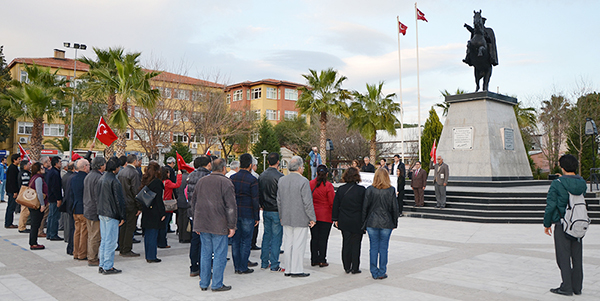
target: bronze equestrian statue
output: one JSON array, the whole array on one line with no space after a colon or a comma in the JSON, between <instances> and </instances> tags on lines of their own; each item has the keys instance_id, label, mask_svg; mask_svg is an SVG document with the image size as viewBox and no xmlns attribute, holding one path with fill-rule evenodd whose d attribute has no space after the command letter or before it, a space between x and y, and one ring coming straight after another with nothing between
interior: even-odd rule
<instances>
[{"instance_id":1,"label":"bronze equestrian statue","mask_svg":"<svg viewBox=\"0 0 600 301\"><path fill-rule=\"evenodd\" d=\"M481 17L481 10L478 12L474 11L474 19L473 17L474 28L465 23L464 26L471 34L471 38L467 44L467 53L463 62L474 67L475 80L476 84L476 88L475 92L479 91L479 82L483 77L483 91L488 91L489 82L492 72L492 66L498 65L498 60L495 36L493 30L484 26L486 18Z\"/></svg>"}]
</instances>

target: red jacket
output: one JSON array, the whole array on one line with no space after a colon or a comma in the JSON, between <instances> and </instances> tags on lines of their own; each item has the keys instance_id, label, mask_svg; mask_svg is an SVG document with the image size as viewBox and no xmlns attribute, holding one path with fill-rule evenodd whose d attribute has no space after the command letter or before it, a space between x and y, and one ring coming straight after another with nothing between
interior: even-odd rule
<instances>
[{"instance_id":1,"label":"red jacket","mask_svg":"<svg viewBox=\"0 0 600 301\"><path fill-rule=\"evenodd\" d=\"M168 179L163 181L165 188L163 196L163 200L169 200L173 199L173 189L179 188L181 185L182 179L182 175L178 173L176 183L174 183L170 180Z\"/></svg>"},{"instance_id":2,"label":"red jacket","mask_svg":"<svg viewBox=\"0 0 600 301\"><path fill-rule=\"evenodd\" d=\"M329 182L325 182L325 185L321 184L318 188L315 189L318 180L314 179L310 181L310 187L312 192L314 209L316 215L317 221L332 223L332 213L333 201L335 197L335 193L333 185Z\"/></svg>"}]
</instances>

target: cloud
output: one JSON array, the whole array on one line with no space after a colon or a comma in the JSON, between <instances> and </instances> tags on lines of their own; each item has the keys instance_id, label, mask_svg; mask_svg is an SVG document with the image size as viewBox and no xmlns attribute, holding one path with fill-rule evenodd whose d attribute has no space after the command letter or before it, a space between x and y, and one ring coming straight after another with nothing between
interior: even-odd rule
<instances>
[{"instance_id":1,"label":"cloud","mask_svg":"<svg viewBox=\"0 0 600 301\"><path fill-rule=\"evenodd\" d=\"M336 56L327 53L314 51L294 50L282 50L273 52L262 60L267 63L277 68L291 69L306 73L309 69L320 70L332 67L336 69L342 68L345 64L345 62Z\"/></svg>"},{"instance_id":2,"label":"cloud","mask_svg":"<svg viewBox=\"0 0 600 301\"><path fill-rule=\"evenodd\" d=\"M333 27L329 28L330 34L328 34L323 38L325 43L336 45L348 52L353 54L368 55L379 55L383 54L395 45L393 38L379 31L363 25L353 23L343 22Z\"/></svg>"}]
</instances>

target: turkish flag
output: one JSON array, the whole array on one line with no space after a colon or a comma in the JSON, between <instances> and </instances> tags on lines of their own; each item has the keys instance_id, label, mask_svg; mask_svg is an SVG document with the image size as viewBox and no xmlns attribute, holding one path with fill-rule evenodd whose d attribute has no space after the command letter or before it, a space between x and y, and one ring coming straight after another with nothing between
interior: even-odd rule
<instances>
[{"instance_id":1,"label":"turkish flag","mask_svg":"<svg viewBox=\"0 0 600 301\"><path fill-rule=\"evenodd\" d=\"M404 35L406 35L406 32L408 27L402 23L398 21L399 25L399 32L403 34Z\"/></svg>"},{"instance_id":2,"label":"turkish flag","mask_svg":"<svg viewBox=\"0 0 600 301\"><path fill-rule=\"evenodd\" d=\"M437 150L436 146L436 142L435 139L430 153L430 157L432 158L434 164L438 163L436 161L436 154Z\"/></svg>"},{"instance_id":3,"label":"turkish flag","mask_svg":"<svg viewBox=\"0 0 600 301\"><path fill-rule=\"evenodd\" d=\"M115 134L105 121L102 116L100 118L95 137L96 138L105 145L110 146L114 141L118 139L117 135Z\"/></svg>"},{"instance_id":4,"label":"turkish flag","mask_svg":"<svg viewBox=\"0 0 600 301\"><path fill-rule=\"evenodd\" d=\"M206 155L208 156L212 156L211 155L210 149L207 149Z\"/></svg>"},{"instance_id":5,"label":"turkish flag","mask_svg":"<svg viewBox=\"0 0 600 301\"><path fill-rule=\"evenodd\" d=\"M424 20L422 21L428 22L426 18L425 17L424 13L422 13L417 7L416 11L417 9L417 20Z\"/></svg>"},{"instance_id":6,"label":"turkish flag","mask_svg":"<svg viewBox=\"0 0 600 301\"><path fill-rule=\"evenodd\" d=\"M186 163L181 155L176 152L176 157L178 166L178 170L185 170L189 172L187 173L190 173L194 171L194 168L190 166Z\"/></svg>"},{"instance_id":7,"label":"turkish flag","mask_svg":"<svg viewBox=\"0 0 600 301\"><path fill-rule=\"evenodd\" d=\"M32 162L30 158L20 143L18 143L20 154L21 160L22 160L26 157L28 161Z\"/></svg>"}]
</instances>

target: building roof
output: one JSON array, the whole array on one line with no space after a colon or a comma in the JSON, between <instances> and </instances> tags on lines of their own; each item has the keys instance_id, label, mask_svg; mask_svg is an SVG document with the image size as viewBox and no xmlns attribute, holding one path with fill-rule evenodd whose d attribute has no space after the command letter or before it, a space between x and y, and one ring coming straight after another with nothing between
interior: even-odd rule
<instances>
[{"instance_id":1,"label":"building roof","mask_svg":"<svg viewBox=\"0 0 600 301\"><path fill-rule=\"evenodd\" d=\"M157 72L162 72L157 76L152 78L152 80L156 81L173 83L180 84L186 84L200 86L204 86L218 88L224 88L224 85L216 83L195 78L187 76L181 75L176 74L164 71L156 71ZM145 71L150 72L156 70L151 70L145 69Z\"/></svg>"},{"instance_id":2,"label":"building roof","mask_svg":"<svg viewBox=\"0 0 600 301\"><path fill-rule=\"evenodd\" d=\"M31 65L35 64L39 66L46 67L57 68L69 70L73 70L74 66L75 60L66 58L60 58L49 57L45 58L16 58L12 60L8 66L8 70L18 63L21 63ZM87 64L77 61L77 71L89 71L89 67Z\"/></svg>"},{"instance_id":3,"label":"building roof","mask_svg":"<svg viewBox=\"0 0 600 301\"><path fill-rule=\"evenodd\" d=\"M246 81L230 85L225 86L225 91L229 91L235 88L242 87L256 86L257 85L266 84L279 86L282 85L296 87L302 87L307 85L305 85L288 81L279 80L273 79L261 79L263 80L253 81Z\"/></svg>"}]
</instances>

